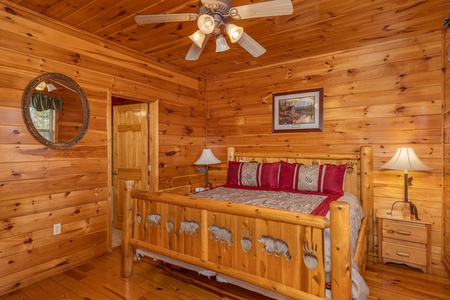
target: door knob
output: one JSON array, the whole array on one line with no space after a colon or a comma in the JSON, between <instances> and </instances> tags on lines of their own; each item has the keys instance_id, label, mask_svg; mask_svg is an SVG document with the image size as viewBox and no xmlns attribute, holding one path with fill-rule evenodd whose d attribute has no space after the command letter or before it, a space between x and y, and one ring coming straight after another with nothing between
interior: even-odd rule
<instances>
[{"instance_id":1,"label":"door knob","mask_svg":"<svg viewBox=\"0 0 450 300\"><path fill-rule=\"evenodd\" d=\"M113 171L113 175L118 175L118 172L117 171Z\"/></svg>"}]
</instances>

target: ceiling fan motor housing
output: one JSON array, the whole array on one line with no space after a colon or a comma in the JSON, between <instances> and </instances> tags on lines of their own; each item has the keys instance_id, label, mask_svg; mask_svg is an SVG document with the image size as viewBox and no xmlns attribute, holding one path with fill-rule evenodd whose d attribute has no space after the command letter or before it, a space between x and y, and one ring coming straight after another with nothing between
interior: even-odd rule
<instances>
[{"instance_id":1,"label":"ceiling fan motor housing","mask_svg":"<svg viewBox=\"0 0 450 300\"><path fill-rule=\"evenodd\" d=\"M231 7L232 9L232 5L230 0L218 0L217 2L217 6L212 8L205 6L200 0L198 5L199 9L199 15L207 14L213 17L215 21L217 21L218 25L217 26L222 22L226 22L231 18L230 11Z\"/></svg>"}]
</instances>

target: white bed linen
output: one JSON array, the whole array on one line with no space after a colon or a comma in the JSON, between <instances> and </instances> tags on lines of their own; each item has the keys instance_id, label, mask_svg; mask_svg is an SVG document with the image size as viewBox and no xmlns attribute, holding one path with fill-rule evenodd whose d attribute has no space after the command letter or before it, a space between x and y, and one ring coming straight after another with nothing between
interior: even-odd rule
<instances>
[{"instance_id":1,"label":"white bed linen","mask_svg":"<svg viewBox=\"0 0 450 300\"><path fill-rule=\"evenodd\" d=\"M361 223L364 217L364 211L358 199L353 194L345 192L343 196L337 201L347 202L350 207L350 215L351 237L351 244L352 258L356 247L356 244ZM330 234L330 230L328 227L324 232L325 261L325 271L330 273L331 269L331 263ZM327 219L330 219L330 212L328 212L326 216Z\"/></svg>"}]
</instances>

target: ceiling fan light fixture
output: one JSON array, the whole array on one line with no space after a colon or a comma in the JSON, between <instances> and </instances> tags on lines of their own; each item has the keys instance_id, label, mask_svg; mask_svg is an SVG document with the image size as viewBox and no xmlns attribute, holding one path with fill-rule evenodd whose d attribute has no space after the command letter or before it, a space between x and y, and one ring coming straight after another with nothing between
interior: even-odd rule
<instances>
[{"instance_id":1,"label":"ceiling fan light fixture","mask_svg":"<svg viewBox=\"0 0 450 300\"><path fill-rule=\"evenodd\" d=\"M48 92L52 92L52 91L57 89L52 83L48 83L47 86L47 88Z\"/></svg>"},{"instance_id":2,"label":"ceiling fan light fixture","mask_svg":"<svg viewBox=\"0 0 450 300\"><path fill-rule=\"evenodd\" d=\"M225 28L226 30L227 35L230 37L230 41L233 43L237 42L242 36L244 32L243 28L235 25L233 24L227 24Z\"/></svg>"},{"instance_id":3,"label":"ceiling fan light fixture","mask_svg":"<svg viewBox=\"0 0 450 300\"><path fill-rule=\"evenodd\" d=\"M189 37L193 43L194 43L200 48L202 48L204 40L205 40L205 35L201 30L197 30L194 34L190 35Z\"/></svg>"},{"instance_id":4,"label":"ceiling fan light fixture","mask_svg":"<svg viewBox=\"0 0 450 300\"><path fill-rule=\"evenodd\" d=\"M216 37L216 48L215 52L222 52L230 49L230 48L227 43L226 40L223 35L222 36L221 34Z\"/></svg>"},{"instance_id":5,"label":"ceiling fan light fixture","mask_svg":"<svg viewBox=\"0 0 450 300\"><path fill-rule=\"evenodd\" d=\"M197 22L199 30L203 33L205 34L209 34L213 32L215 28L215 23L214 18L206 14L204 14L199 17Z\"/></svg>"},{"instance_id":6,"label":"ceiling fan light fixture","mask_svg":"<svg viewBox=\"0 0 450 300\"><path fill-rule=\"evenodd\" d=\"M40 82L38 85L37 85L35 89L39 91L43 91L46 87L47 85L45 81Z\"/></svg>"}]
</instances>

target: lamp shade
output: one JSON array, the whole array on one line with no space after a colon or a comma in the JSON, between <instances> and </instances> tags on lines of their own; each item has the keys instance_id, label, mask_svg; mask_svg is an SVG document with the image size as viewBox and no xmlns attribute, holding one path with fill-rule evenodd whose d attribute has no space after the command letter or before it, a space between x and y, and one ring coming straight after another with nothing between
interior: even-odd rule
<instances>
[{"instance_id":1,"label":"lamp shade","mask_svg":"<svg viewBox=\"0 0 450 300\"><path fill-rule=\"evenodd\" d=\"M188 37L193 41L199 48L202 48L204 40L205 40L205 35L202 31L198 30L193 34Z\"/></svg>"},{"instance_id":2,"label":"lamp shade","mask_svg":"<svg viewBox=\"0 0 450 300\"><path fill-rule=\"evenodd\" d=\"M222 52L230 49L226 41L226 40L223 35L222 36L221 34L216 37L216 52Z\"/></svg>"},{"instance_id":3,"label":"lamp shade","mask_svg":"<svg viewBox=\"0 0 450 300\"><path fill-rule=\"evenodd\" d=\"M38 85L37 85L35 89L39 91L43 91L46 87L47 86L45 81L40 82Z\"/></svg>"},{"instance_id":4,"label":"lamp shade","mask_svg":"<svg viewBox=\"0 0 450 300\"><path fill-rule=\"evenodd\" d=\"M427 171L432 169L421 161L416 154L412 147L399 147L396 152L394 156L385 164L380 167L387 169L404 170L408 170Z\"/></svg>"},{"instance_id":5,"label":"lamp shade","mask_svg":"<svg viewBox=\"0 0 450 300\"><path fill-rule=\"evenodd\" d=\"M53 92L51 91L56 90L56 88L52 83L48 83L47 86L48 93L49 92Z\"/></svg>"},{"instance_id":6,"label":"lamp shade","mask_svg":"<svg viewBox=\"0 0 450 300\"><path fill-rule=\"evenodd\" d=\"M226 32L229 37L230 37L230 41L233 43L237 42L242 36L244 32L243 28L235 25L233 24L229 24L227 25L226 26Z\"/></svg>"},{"instance_id":7,"label":"lamp shade","mask_svg":"<svg viewBox=\"0 0 450 300\"><path fill-rule=\"evenodd\" d=\"M197 23L199 30L203 32L205 34L209 34L213 32L215 28L215 25L214 18L206 14L202 14L198 19Z\"/></svg>"},{"instance_id":8,"label":"lamp shade","mask_svg":"<svg viewBox=\"0 0 450 300\"><path fill-rule=\"evenodd\" d=\"M201 155L197 161L193 163L195 164L193 165L205 165L216 164L221 163L221 161L215 157L211 150L212 149L203 149L203 151Z\"/></svg>"}]
</instances>

